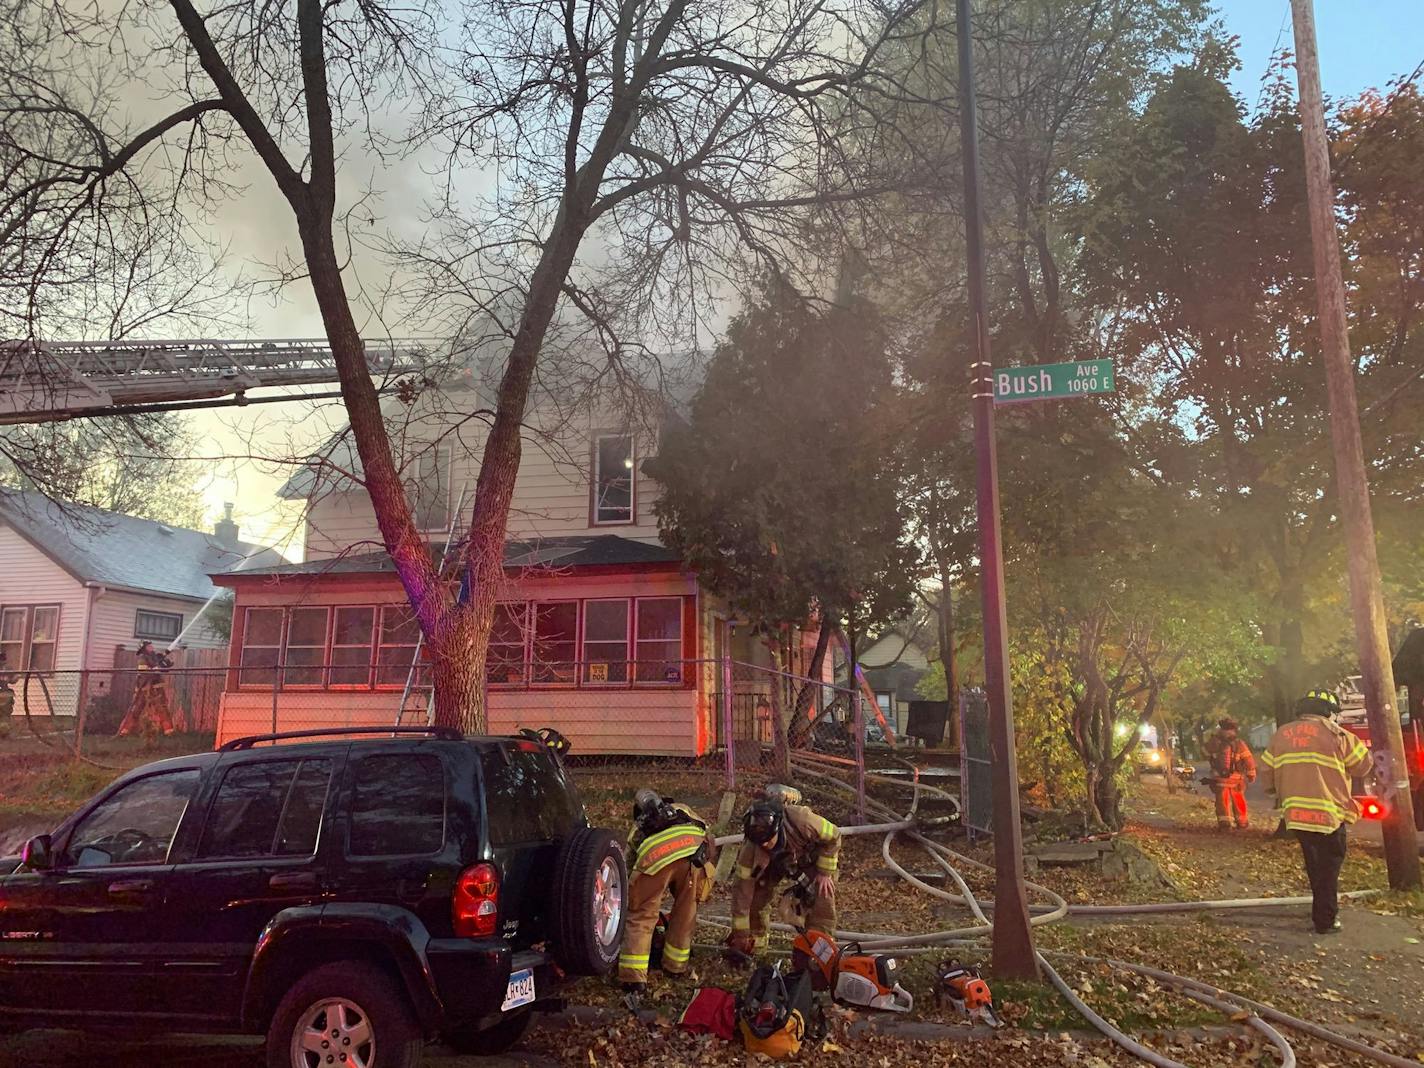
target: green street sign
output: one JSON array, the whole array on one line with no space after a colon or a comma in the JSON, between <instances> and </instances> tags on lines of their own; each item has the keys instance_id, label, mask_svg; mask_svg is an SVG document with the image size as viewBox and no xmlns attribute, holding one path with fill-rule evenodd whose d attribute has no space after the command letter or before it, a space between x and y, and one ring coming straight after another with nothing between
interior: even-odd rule
<instances>
[{"instance_id":1,"label":"green street sign","mask_svg":"<svg viewBox=\"0 0 1424 1068\"><path fill-rule=\"evenodd\" d=\"M995 405L1096 394L1109 393L1115 390L1114 370L1110 360L1019 366L995 369L993 373L993 397Z\"/></svg>"}]
</instances>

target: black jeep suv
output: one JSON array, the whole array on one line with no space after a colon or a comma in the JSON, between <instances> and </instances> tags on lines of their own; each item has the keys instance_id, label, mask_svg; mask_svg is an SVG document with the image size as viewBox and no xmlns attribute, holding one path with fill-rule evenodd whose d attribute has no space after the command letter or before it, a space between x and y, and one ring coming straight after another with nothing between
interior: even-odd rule
<instances>
[{"instance_id":1,"label":"black jeep suv","mask_svg":"<svg viewBox=\"0 0 1424 1068\"><path fill-rule=\"evenodd\" d=\"M465 738L452 730L399 728L378 739L341 731L276 734L234 741L218 751L154 762L124 775L52 832L29 841L21 863L7 863L0 878L0 1031L29 1027L266 1033L270 1068L411 1068L421 1059L425 1037L438 1035L461 1052L498 1053L519 1039L535 1006L555 1002L574 976L606 974L616 961L624 917L625 860L615 834L590 827L578 796L546 736Z\"/></svg>"}]
</instances>

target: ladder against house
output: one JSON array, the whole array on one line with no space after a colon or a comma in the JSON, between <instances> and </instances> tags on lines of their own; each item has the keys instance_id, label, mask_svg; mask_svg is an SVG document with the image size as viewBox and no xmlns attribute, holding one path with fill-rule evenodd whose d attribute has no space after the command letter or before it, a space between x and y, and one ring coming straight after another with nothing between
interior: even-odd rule
<instances>
[{"instance_id":1,"label":"ladder against house","mask_svg":"<svg viewBox=\"0 0 1424 1068\"><path fill-rule=\"evenodd\" d=\"M331 346L322 339L288 340L171 340L140 342L64 342L0 341L0 424L42 422L117 406L189 402L243 395L248 389L326 384L339 381ZM410 339L366 342L367 362L373 374L386 380L428 371L437 355L432 342Z\"/></svg>"}]
</instances>

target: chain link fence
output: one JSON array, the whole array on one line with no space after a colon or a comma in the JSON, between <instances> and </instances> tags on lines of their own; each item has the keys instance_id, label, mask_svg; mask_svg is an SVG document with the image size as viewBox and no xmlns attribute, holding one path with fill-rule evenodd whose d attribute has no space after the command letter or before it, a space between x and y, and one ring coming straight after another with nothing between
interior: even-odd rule
<instances>
[{"instance_id":1,"label":"chain link fence","mask_svg":"<svg viewBox=\"0 0 1424 1068\"><path fill-rule=\"evenodd\" d=\"M749 795L772 780L802 786L829 770L856 788L857 808L863 810L867 764L881 772L893 765L893 751L863 690L728 658L668 661L539 663L528 679L492 670L487 703L489 734L551 727L570 739L569 764L581 780L607 787L695 783L704 793L722 790ZM430 683L424 672L389 671L382 665L306 664L180 667L150 670L124 669L0 674L0 724L28 721L37 731L72 726L79 735L202 733L214 735L214 745L250 734L369 726L374 734L389 726L424 724L433 719Z\"/></svg>"}]
</instances>

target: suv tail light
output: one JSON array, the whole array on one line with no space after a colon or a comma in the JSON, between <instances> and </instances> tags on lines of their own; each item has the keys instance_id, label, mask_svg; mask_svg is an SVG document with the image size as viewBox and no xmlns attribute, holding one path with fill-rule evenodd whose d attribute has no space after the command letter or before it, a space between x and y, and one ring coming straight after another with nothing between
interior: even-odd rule
<instances>
[{"instance_id":1,"label":"suv tail light","mask_svg":"<svg viewBox=\"0 0 1424 1068\"><path fill-rule=\"evenodd\" d=\"M452 917L454 933L459 937L490 937L496 933L498 925L499 871L493 864L481 863L465 869L458 878L452 901Z\"/></svg>"}]
</instances>

